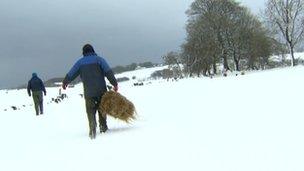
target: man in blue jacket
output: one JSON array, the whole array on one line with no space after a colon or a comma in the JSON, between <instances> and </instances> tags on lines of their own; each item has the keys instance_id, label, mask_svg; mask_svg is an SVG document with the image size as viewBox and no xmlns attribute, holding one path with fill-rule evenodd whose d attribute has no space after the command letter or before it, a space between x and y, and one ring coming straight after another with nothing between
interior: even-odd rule
<instances>
[{"instance_id":1,"label":"man in blue jacket","mask_svg":"<svg viewBox=\"0 0 304 171\"><path fill-rule=\"evenodd\" d=\"M107 131L108 129L106 117L106 114L102 113L102 111L99 111L99 106L101 99L103 95L107 90L106 82L105 81L105 76L114 87L114 91L118 91L118 86L117 81L111 69L105 59L99 56L95 53L94 49L90 44L86 44L83 48L83 57L78 60L67 74L63 81L62 86L63 89L66 89L67 85L75 79L79 74L83 84L84 90L84 94L86 106L86 110L89 123L89 130L90 128L89 135L92 140L96 137L96 129L97 125L96 120L96 111L98 111L99 123L100 132L102 133Z\"/></svg>"},{"instance_id":2,"label":"man in blue jacket","mask_svg":"<svg viewBox=\"0 0 304 171\"><path fill-rule=\"evenodd\" d=\"M38 116L40 110L40 114L43 114L43 94L42 94L43 92L45 96L46 94L46 90L44 85L42 81L37 75L38 74L34 73L32 74L32 78L29 80L27 88L28 95L33 97L33 99L35 106L36 115Z\"/></svg>"}]
</instances>

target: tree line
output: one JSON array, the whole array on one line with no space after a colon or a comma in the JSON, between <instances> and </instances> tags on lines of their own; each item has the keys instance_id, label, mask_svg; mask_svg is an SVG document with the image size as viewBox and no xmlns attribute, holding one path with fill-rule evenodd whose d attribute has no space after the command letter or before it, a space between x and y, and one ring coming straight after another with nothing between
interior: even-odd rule
<instances>
[{"instance_id":1,"label":"tree line","mask_svg":"<svg viewBox=\"0 0 304 171\"><path fill-rule=\"evenodd\" d=\"M188 19L186 27L187 35L185 42L182 44L180 52L170 52L162 57L166 63L177 71L182 71L181 66L183 66L183 71L190 75L211 75L220 73L219 68L223 71L235 71L248 70L265 69L271 66L270 57L273 55L291 53L291 65L295 66L297 62L294 56L295 48L303 41L304 27L304 0L267 0L265 12L260 18L255 15L246 7L242 6L234 0L195 0L187 11Z\"/></svg>"},{"instance_id":2,"label":"tree line","mask_svg":"<svg viewBox=\"0 0 304 171\"><path fill-rule=\"evenodd\" d=\"M150 62L145 62L141 63L132 63L128 65L123 66L119 65L112 68L113 72L116 74L117 74L128 71L132 71L136 69L141 67L144 68L150 68L156 66L157 64Z\"/></svg>"}]
</instances>

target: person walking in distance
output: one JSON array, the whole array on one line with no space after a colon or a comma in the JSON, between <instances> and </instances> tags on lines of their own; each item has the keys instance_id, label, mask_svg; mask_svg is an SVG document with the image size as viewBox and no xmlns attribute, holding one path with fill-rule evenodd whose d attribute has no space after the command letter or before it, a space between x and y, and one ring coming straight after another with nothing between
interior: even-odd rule
<instances>
[{"instance_id":1,"label":"person walking in distance","mask_svg":"<svg viewBox=\"0 0 304 171\"><path fill-rule=\"evenodd\" d=\"M89 44L85 44L82 49L84 55L77 61L66 75L62 83L62 87L64 90L67 88L68 84L72 82L79 75L83 83L85 102L86 111L89 123L89 137L93 140L96 136L96 129L97 125L96 120L96 111L98 111L98 115L100 132L103 133L108 130L106 114L99 110L99 106L101 99L103 95L107 90L106 82L105 81L105 76L114 87L114 91L118 92L118 84L113 72L104 58L97 55L94 50L93 46Z\"/></svg>"},{"instance_id":2,"label":"person walking in distance","mask_svg":"<svg viewBox=\"0 0 304 171\"><path fill-rule=\"evenodd\" d=\"M32 78L29 80L27 88L28 95L33 97L34 104L37 117L39 114L43 114L43 92L46 97L46 90L44 84L40 78L38 77L36 73L32 73Z\"/></svg>"}]
</instances>

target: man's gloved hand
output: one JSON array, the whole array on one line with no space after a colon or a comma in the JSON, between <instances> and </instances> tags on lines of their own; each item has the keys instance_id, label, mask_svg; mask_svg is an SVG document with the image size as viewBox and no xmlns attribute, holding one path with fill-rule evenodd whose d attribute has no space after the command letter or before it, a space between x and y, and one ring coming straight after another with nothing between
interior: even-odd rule
<instances>
[{"instance_id":1,"label":"man's gloved hand","mask_svg":"<svg viewBox=\"0 0 304 171\"><path fill-rule=\"evenodd\" d=\"M29 94L28 94L30 98L31 96L30 92Z\"/></svg>"},{"instance_id":2,"label":"man's gloved hand","mask_svg":"<svg viewBox=\"0 0 304 171\"><path fill-rule=\"evenodd\" d=\"M114 89L113 89L116 93L118 90L118 85L114 86Z\"/></svg>"},{"instance_id":3,"label":"man's gloved hand","mask_svg":"<svg viewBox=\"0 0 304 171\"><path fill-rule=\"evenodd\" d=\"M63 83L62 86L63 90L66 90L67 86L67 84Z\"/></svg>"},{"instance_id":4,"label":"man's gloved hand","mask_svg":"<svg viewBox=\"0 0 304 171\"><path fill-rule=\"evenodd\" d=\"M46 96L46 92L44 92L44 96Z\"/></svg>"}]
</instances>

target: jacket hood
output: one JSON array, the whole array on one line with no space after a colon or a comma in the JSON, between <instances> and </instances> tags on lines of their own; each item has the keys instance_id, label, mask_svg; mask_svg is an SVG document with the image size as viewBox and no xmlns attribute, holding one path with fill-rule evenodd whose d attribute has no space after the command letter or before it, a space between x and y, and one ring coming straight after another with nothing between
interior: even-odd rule
<instances>
[{"instance_id":1,"label":"jacket hood","mask_svg":"<svg viewBox=\"0 0 304 171\"><path fill-rule=\"evenodd\" d=\"M95 52L93 46L89 44L85 44L87 45L84 45L82 51L83 49L83 55L85 56L89 56L93 54L95 54Z\"/></svg>"}]
</instances>

